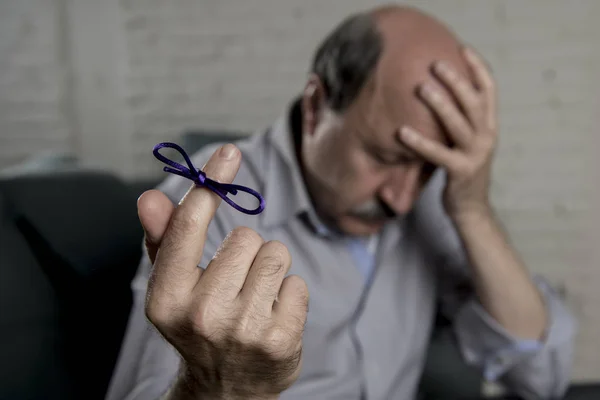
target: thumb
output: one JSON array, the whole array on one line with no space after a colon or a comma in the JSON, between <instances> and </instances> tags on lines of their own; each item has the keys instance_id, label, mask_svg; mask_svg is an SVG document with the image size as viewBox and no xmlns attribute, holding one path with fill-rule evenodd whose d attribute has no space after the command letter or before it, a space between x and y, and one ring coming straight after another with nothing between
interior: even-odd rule
<instances>
[{"instance_id":1,"label":"thumb","mask_svg":"<svg viewBox=\"0 0 600 400\"><path fill-rule=\"evenodd\" d=\"M148 255L152 264L154 263L158 249L175 208L170 199L163 193L157 190L150 190L143 193L139 198L137 203L138 209L138 215L145 234L145 244Z\"/></svg>"}]
</instances>

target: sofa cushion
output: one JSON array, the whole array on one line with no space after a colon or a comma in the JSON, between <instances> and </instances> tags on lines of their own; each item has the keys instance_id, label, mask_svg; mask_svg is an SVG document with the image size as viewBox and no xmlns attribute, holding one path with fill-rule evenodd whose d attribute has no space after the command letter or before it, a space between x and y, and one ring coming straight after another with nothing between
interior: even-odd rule
<instances>
[{"instance_id":1,"label":"sofa cushion","mask_svg":"<svg viewBox=\"0 0 600 400\"><path fill-rule=\"evenodd\" d=\"M115 259L127 259L134 260L140 256L140 249L132 250L132 243L139 243L142 232L137 216L136 205L136 198L123 182L108 174L92 172L70 172L50 175L33 175L4 180L0 184L3 194L14 206L14 213L46 240L51 249L63 258L68 266L72 267L78 275L85 277L111 265Z\"/></svg>"},{"instance_id":2,"label":"sofa cushion","mask_svg":"<svg viewBox=\"0 0 600 400\"><path fill-rule=\"evenodd\" d=\"M3 360L0 398L57 399L103 399L115 364L131 306L130 283L141 257L142 231L137 217L135 193L120 180L101 173L78 172L55 175L17 177L0 181L0 196L2 200L2 217L0 221L0 239L3 247L0 253L0 294L1 298L0 321L2 328L0 347Z\"/></svg>"},{"instance_id":3,"label":"sofa cushion","mask_svg":"<svg viewBox=\"0 0 600 400\"><path fill-rule=\"evenodd\" d=\"M60 350L63 346L60 325L60 308L56 293L50 282L43 273L40 266L15 222L11 206L0 193L0 241L2 248L0 252L0 356L2 360L0 364L0 399L33 399L52 398L52 393L66 394L69 399L70 386L67 366Z\"/></svg>"}]
</instances>

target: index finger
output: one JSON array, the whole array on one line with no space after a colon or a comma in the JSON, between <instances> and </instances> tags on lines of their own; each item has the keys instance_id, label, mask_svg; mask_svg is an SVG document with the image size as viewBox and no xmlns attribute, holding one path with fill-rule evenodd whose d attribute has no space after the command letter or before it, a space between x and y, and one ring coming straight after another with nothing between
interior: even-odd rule
<instances>
[{"instance_id":1,"label":"index finger","mask_svg":"<svg viewBox=\"0 0 600 400\"><path fill-rule=\"evenodd\" d=\"M194 185L186 194L174 212L160 246L150 280L149 293L155 287L169 292L170 296L176 298L187 295L194 288L201 273L201 269L197 267L201 259L206 238L208 227L221 201L220 197L208 189ZM226 144L213 154L203 169L207 177L221 183L231 183L237 174L241 160L241 153L233 144Z\"/></svg>"}]
</instances>

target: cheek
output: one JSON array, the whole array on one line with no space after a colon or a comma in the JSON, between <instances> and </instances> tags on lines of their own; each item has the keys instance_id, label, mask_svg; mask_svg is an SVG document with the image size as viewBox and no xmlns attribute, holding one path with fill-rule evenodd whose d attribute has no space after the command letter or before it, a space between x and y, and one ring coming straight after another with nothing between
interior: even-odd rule
<instances>
[{"instance_id":1,"label":"cheek","mask_svg":"<svg viewBox=\"0 0 600 400\"><path fill-rule=\"evenodd\" d=\"M345 178L344 186L348 188L347 192L352 203L361 203L372 199L375 195L378 189L385 180L385 174L374 162L370 156L359 146L352 146L346 154L347 158L345 165Z\"/></svg>"},{"instance_id":2,"label":"cheek","mask_svg":"<svg viewBox=\"0 0 600 400\"><path fill-rule=\"evenodd\" d=\"M372 197L385 180L386 176L385 172L365 151L359 151L356 157L356 174L357 186L359 186L362 193L367 193Z\"/></svg>"},{"instance_id":3,"label":"cheek","mask_svg":"<svg viewBox=\"0 0 600 400\"><path fill-rule=\"evenodd\" d=\"M319 181L322 186L328 190L337 190L343 180L345 180L345 174L348 169L347 162L347 151L344 147L344 143L338 140L334 134L329 134L314 139L306 149L306 154L305 159L307 164L306 166L311 172L314 178Z\"/></svg>"},{"instance_id":4,"label":"cheek","mask_svg":"<svg viewBox=\"0 0 600 400\"><path fill-rule=\"evenodd\" d=\"M318 141L314 141L308 153L307 160L313 173L324 186L344 197L344 202L354 205L372 199L378 188L385 179L384 174L371 158L354 139L343 132L333 134L326 137L321 137Z\"/></svg>"},{"instance_id":5,"label":"cheek","mask_svg":"<svg viewBox=\"0 0 600 400\"><path fill-rule=\"evenodd\" d=\"M343 133L332 135L320 141L318 150L316 149L317 159L315 164L318 166L318 172L331 187L343 187L347 182L352 180L355 170L352 157L352 147L350 142L344 139Z\"/></svg>"}]
</instances>

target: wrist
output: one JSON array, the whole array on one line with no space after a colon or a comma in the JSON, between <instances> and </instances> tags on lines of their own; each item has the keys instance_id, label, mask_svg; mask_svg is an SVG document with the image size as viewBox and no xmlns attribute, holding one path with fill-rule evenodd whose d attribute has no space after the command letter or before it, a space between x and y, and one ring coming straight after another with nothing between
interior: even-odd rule
<instances>
[{"instance_id":1,"label":"wrist","mask_svg":"<svg viewBox=\"0 0 600 400\"><path fill-rule=\"evenodd\" d=\"M467 209L456 212L449 215L451 219L458 228L469 227L469 226L478 225L483 222L487 222L495 220L495 214L491 205L486 203L481 205L471 206Z\"/></svg>"},{"instance_id":2,"label":"wrist","mask_svg":"<svg viewBox=\"0 0 600 400\"><path fill-rule=\"evenodd\" d=\"M279 394L238 393L233 390L227 390L221 385L208 385L191 372L189 369L182 365L181 369L165 400L279 400Z\"/></svg>"}]
</instances>

